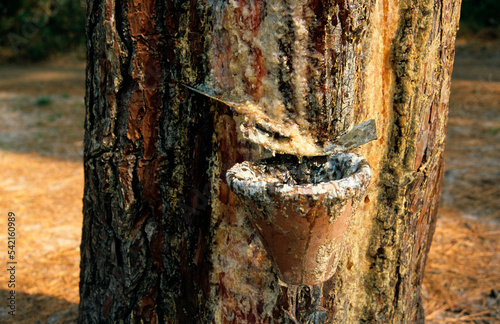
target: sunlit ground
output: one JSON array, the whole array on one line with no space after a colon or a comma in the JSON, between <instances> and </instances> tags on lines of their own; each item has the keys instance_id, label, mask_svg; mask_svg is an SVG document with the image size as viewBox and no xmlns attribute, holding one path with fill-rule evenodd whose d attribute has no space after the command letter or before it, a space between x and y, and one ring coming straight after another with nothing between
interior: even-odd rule
<instances>
[{"instance_id":1,"label":"sunlit ground","mask_svg":"<svg viewBox=\"0 0 500 324\"><path fill-rule=\"evenodd\" d=\"M0 67L0 211L5 218L10 210L16 214L16 259L18 266L16 273L16 323L70 323L75 322L78 302L79 252L83 186L82 147L84 108L84 68L81 62L60 64L56 62L49 66ZM484 48L459 49L452 88L446 159L446 173L439 221L426 270L423 292L428 323L489 323L500 322L500 266L499 262L500 208L500 50L483 45ZM6 305L3 301L0 305L0 323L9 320ZM10 296L3 283L0 289L0 300ZM7 235L1 220L0 242L6 242ZM7 255L6 244L1 244L0 249L1 261ZM8 282L6 271L1 271L0 278L1 283Z\"/></svg>"}]
</instances>

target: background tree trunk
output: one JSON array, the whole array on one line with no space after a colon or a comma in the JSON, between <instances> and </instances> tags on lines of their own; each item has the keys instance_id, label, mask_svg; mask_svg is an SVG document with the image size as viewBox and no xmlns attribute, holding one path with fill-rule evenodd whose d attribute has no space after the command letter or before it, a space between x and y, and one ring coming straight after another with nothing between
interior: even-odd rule
<instances>
[{"instance_id":1,"label":"background tree trunk","mask_svg":"<svg viewBox=\"0 0 500 324\"><path fill-rule=\"evenodd\" d=\"M323 305L328 311L328 323L411 323L423 321L420 291L426 256L432 239L443 171L443 157L449 91L460 0L377 0L283 1L196 1L100 0L87 2L87 56L84 219L81 251L80 322L225 323L287 323L287 287L281 286L261 243L236 197L231 193L225 180L225 171L235 163L270 155L242 138L237 129L240 118L225 106L188 91L179 81L232 101L256 103L275 120L294 123L321 144L347 131L354 124L373 118L377 121L379 139L355 150L368 160L374 172L368 194L354 215L344 253L335 275L323 285ZM306 312L313 296L309 287L302 288L297 313Z\"/></svg>"}]
</instances>

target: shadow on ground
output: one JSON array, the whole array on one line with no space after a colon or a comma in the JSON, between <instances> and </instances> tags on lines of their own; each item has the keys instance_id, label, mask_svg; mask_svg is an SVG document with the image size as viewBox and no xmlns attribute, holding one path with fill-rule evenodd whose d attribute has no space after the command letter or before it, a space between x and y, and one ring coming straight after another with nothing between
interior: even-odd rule
<instances>
[{"instance_id":1,"label":"shadow on ground","mask_svg":"<svg viewBox=\"0 0 500 324\"><path fill-rule=\"evenodd\" d=\"M7 305L10 292L6 290L0 290L0 300L4 301L0 305L0 323L11 323L28 324L47 323L56 324L75 323L77 318L78 306L77 304L66 301L62 299L41 294L28 294L21 292L15 292L15 316L9 315L10 309Z\"/></svg>"},{"instance_id":2,"label":"shadow on ground","mask_svg":"<svg viewBox=\"0 0 500 324\"><path fill-rule=\"evenodd\" d=\"M34 153L42 156L81 161L83 154L84 121L85 109L84 101L85 81L85 63L77 61L69 63L59 62L42 65L12 66L0 66L0 128L0 150L22 153Z\"/></svg>"},{"instance_id":3,"label":"shadow on ground","mask_svg":"<svg viewBox=\"0 0 500 324\"><path fill-rule=\"evenodd\" d=\"M0 66L0 91L12 93L20 93L36 95L57 94L78 95L83 96L85 84L85 73L84 62L74 62L69 65L67 64L34 65L20 66Z\"/></svg>"},{"instance_id":4,"label":"shadow on ground","mask_svg":"<svg viewBox=\"0 0 500 324\"><path fill-rule=\"evenodd\" d=\"M85 109L83 97L66 95L44 95L16 94L5 92L0 92L0 136L0 149L7 151L22 153L35 153L42 156L81 161L83 153L84 119Z\"/></svg>"}]
</instances>

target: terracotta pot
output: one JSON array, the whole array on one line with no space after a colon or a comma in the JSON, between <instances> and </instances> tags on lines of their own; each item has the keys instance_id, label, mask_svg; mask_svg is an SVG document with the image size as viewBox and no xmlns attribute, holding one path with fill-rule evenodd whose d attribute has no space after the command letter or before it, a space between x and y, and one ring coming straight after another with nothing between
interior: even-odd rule
<instances>
[{"instance_id":1,"label":"terracotta pot","mask_svg":"<svg viewBox=\"0 0 500 324\"><path fill-rule=\"evenodd\" d=\"M261 238L266 249L277 269L281 280L286 284L297 285L312 285L326 281L334 274L341 254L343 250L345 234L349 227L351 217L367 189L371 176L371 170L366 160L357 154L340 153L329 156L298 159L289 155L282 155L256 162L243 162L232 167L227 173L227 181L233 192L237 195L248 210L250 218L255 230Z\"/></svg>"}]
</instances>

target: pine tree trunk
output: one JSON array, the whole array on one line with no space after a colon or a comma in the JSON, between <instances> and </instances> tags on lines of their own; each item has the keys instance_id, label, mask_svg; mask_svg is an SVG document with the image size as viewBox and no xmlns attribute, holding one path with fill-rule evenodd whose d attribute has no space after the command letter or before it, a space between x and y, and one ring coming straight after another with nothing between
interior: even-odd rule
<instances>
[{"instance_id":1,"label":"pine tree trunk","mask_svg":"<svg viewBox=\"0 0 500 324\"><path fill-rule=\"evenodd\" d=\"M376 119L379 139L354 150L366 158L374 174L366 196L352 218L342 258L333 277L322 285L321 305L327 312L326 323L416 323L425 321L419 289L434 229L443 173L443 158L449 91L460 0L369 0L288 1L268 0L198 1L99 0L87 2L87 55L84 220L81 250L80 323L118 322L177 323L291 323L291 314L302 320L317 297L317 287L300 287L295 311L289 301L293 290L278 281L277 274L237 197L230 191L225 175L230 166L243 161L254 161L271 154L241 136L238 125L243 119L231 108L187 89L181 82L232 102L254 102L262 111L281 123L293 123L321 145L347 132L354 125L369 119Z\"/></svg>"}]
</instances>

